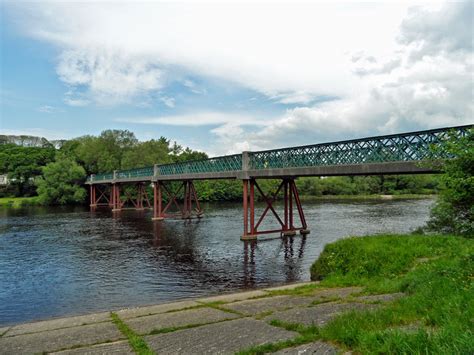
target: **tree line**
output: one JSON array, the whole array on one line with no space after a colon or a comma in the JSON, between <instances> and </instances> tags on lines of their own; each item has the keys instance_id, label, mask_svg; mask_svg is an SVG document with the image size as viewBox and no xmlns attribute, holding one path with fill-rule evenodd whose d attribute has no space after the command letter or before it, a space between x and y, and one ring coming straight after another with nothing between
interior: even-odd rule
<instances>
[{"instance_id":1,"label":"tree line","mask_svg":"<svg viewBox=\"0 0 474 355\"><path fill-rule=\"evenodd\" d=\"M82 184L87 175L108 172L115 170L133 168L207 158L205 153L185 148L163 137L141 142L129 130L105 130L98 136L89 135L61 142L60 148L42 138L36 139L32 136L27 139L4 139L0 145L0 174L7 174L10 184L0 190L0 196L34 196L38 194L42 203L49 204L58 204L81 203L86 199L86 192ZM431 175L402 175L400 176L377 176L312 178L301 178L296 181L301 194L311 196L340 195L395 194L432 194L438 192L438 177ZM240 200L242 192L240 181L197 181L198 192L203 201L231 200ZM274 189L278 184L278 180L262 180L261 185L267 191Z\"/></svg>"}]
</instances>

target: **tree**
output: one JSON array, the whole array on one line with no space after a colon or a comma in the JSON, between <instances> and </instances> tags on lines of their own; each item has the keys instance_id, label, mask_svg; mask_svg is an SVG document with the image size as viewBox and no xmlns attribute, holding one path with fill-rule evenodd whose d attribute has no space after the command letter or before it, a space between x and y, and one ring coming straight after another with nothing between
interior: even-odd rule
<instances>
[{"instance_id":1,"label":"tree","mask_svg":"<svg viewBox=\"0 0 474 355\"><path fill-rule=\"evenodd\" d=\"M124 154L138 145L138 141L134 134L127 130L104 130L99 137L89 136L80 137L64 145L62 149L69 155L73 154L76 158L77 162L83 166L86 170L87 174L91 174L107 172L120 169Z\"/></svg>"},{"instance_id":2,"label":"tree","mask_svg":"<svg viewBox=\"0 0 474 355\"><path fill-rule=\"evenodd\" d=\"M77 164L73 159L62 154L58 154L55 162L51 162L42 168L43 176L37 179L36 183L40 203L50 205L57 204L62 205L83 202L86 196L86 190L81 186L86 174L84 168Z\"/></svg>"},{"instance_id":3,"label":"tree","mask_svg":"<svg viewBox=\"0 0 474 355\"><path fill-rule=\"evenodd\" d=\"M34 193L34 181L41 173L41 168L50 162L54 160L55 150L52 145L48 145L45 147L26 147L13 144L2 144L0 147L0 173L7 173L12 185L16 191L16 195L21 196L30 195Z\"/></svg>"},{"instance_id":4,"label":"tree","mask_svg":"<svg viewBox=\"0 0 474 355\"><path fill-rule=\"evenodd\" d=\"M460 139L453 135L447 143L445 149L455 158L445 160L441 166L444 173L441 177L442 188L439 195L438 200L431 212L431 217L428 223L428 228L432 230L469 236L474 237L474 131L472 128L466 136Z\"/></svg>"},{"instance_id":5,"label":"tree","mask_svg":"<svg viewBox=\"0 0 474 355\"><path fill-rule=\"evenodd\" d=\"M135 168L154 165L155 164L163 164L170 163L171 161L169 142L166 138L161 137L157 140L153 139L149 141L139 143L126 151L123 155L121 165L123 169Z\"/></svg>"}]
</instances>

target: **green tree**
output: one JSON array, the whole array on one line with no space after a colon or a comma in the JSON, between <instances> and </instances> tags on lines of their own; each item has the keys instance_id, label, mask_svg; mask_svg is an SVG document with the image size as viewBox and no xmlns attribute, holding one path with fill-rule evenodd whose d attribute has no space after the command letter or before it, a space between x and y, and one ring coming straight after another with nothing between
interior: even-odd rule
<instances>
[{"instance_id":1,"label":"green tree","mask_svg":"<svg viewBox=\"0 0 474 355\"><path fill-rule=\"evenodd\" d=\"M42 168L43 176L37 179L36 184L40 203L50 205L57 204L62 205L83 202L86 196L86 190L81 186L86 174L84 168L79 165L71 158L58 153L56 162L51 162Z\"/></svg>"},{"instance_id":2,"label":"green tree","mask_svg":"<svg viewBox=\"0 0 474 355\"><path fill-rule=\"evenodd\" d=\"M6 173L17 196L34 195L34 181L41 173L41 168L50 162L54 160L55 150L51 144L44 147L26 147L13 144L2 144L0 147L0 173L4 174Z\"/></svg>"},{"instance_id":3,"label":"green tree","mask_svg":"<svg viewBox=\"0 0 474 355\"><path fill-rule=\"evenodd\" d=\"M153 139L149 141L139 143L126 151L123 155L121 165L123 169L135 168L154 165L155 164L164 164L172 162L172 158L170 154L169 140L161 136L157 141Z\"/></svg>"},{"instance_id":4,"label":"green tree","mask_svg":"<svg viewBox=\"0 0 474 355\"><path fill-rule=\"evenodd\" d=\"M438 200L431 213L431 217L428 223L429 229L448 233L452 233L474 237L474 231L474 131L472 128L466 136L460 139L453 135L446 145L446 149L454 158L448 159L441 163L441 167L444 173L441 177L442 188L439 195Z\"/></svg>"},{"instance_id":5,"label":"green tree","mask_svg":"<svg viewBox=\"0 0 474 355\"><path fill-rule=\"evenodd\" d=\"M76 138L74 142L70 142L62 148L69 156L73 155L77 162L81 164L86 170L87 174L91 174L109 172L121 168L123 156L129 151L138 145L138 141L134 134L127 130L107 130L102 132L99 137L87 136Z\"/></svg>"}]
</instances>

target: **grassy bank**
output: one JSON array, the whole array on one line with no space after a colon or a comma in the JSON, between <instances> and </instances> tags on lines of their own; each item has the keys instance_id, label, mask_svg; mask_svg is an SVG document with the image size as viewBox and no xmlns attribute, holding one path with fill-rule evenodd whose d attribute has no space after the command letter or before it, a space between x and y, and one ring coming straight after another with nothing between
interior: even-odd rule
<instances>
[{"instance_id":1,"label":"grassy bank","mask_svg":"<svg viewBox=\"0 0 474 355\"><path fill-rule=\"evenodd\" d=\"M436 198L436 195L422 194L410 194L388 195L373 194L371 195L325 195L319 196L305 195L301 196L301 201L308 201L331 200L392 200L415 199L419 199Z\"/></svg>"},{"instance_id":2,"label":"grassy bank","mask_svg":"<svg viewBox=\"0 0 474 355\"><path fill-rule=\"evenodd\" d=\"M0 198L0 207L17 207L33 205L38 205L39 203L38 201L38 197L2 197L4 198Z\"/></svg>"},{"instance_id":3,"label":"grassy bank","mask_svg":"<svg viewBox=\"0 0 474 355\"><path fill-rule=\"evenodd\" d=\"M327 245L319 258L311 267L312 280L322 280L322 286L362 285L369 293L404 292L406 297L372 312L354 312L340 316L322 328L318 330L318 338L337 343L343 347L363 353L412 353L461 354L474 353L474 289L473 285L474 269L474 240L451 236L391 235L359 238L349 238Z\"/></svg>"}]
</instances>

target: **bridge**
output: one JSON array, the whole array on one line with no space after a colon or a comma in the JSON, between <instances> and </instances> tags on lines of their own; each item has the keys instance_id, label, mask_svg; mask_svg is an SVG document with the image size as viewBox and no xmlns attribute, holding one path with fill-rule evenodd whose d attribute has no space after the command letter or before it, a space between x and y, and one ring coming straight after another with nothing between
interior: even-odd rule
<instances>
[{"instance_id":1,"label":"bridge","mask_svg":"<svg viewBox=\"0 0 474 355\"><path fill-rule=\"evenodd\" d=\"M242 180L243 188L243 240L256 239L259 234L278 233L282 235L309 234L295 179L302 176L338 176L439 173L429 162L453 158L445 147L445 143L450 136L462 138L474 125L459 126L365 138L269 150L246 152L200 160L150 166L126 170L121 170L89 176L86 182L90 187L90 205L93 210L98 206L109 206L113 212L118 212L129 206L136 209L153 208L153 220L157 221L177 216L186 219L202 217L203 213L193 181L215 179L231 179ZM278 179L281 181L276 192L264 194L257 181L266 178ZM275 218L279 227L269 230L261 230L262 221L271 213ZM257 191L267 206L256 220L255 209L255 197ZM283 211L279 214L274 204L277 198L283 194ZM153 199L148 196L147 187L151 183L153 190ZM132 194L127 187L134 184L137 188ZM174 207L178 214L171 212Z\"/></svg>"}]
</instances>

